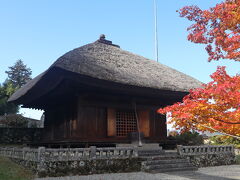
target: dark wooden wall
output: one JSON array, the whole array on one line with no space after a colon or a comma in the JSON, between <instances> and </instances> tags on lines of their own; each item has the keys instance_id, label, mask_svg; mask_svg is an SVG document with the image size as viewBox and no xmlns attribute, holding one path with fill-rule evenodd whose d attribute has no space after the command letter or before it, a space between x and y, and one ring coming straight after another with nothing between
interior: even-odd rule
<instances>
[{"instance_id":1,"label":"dark wooden wall","mask_svg":"<svg viewBox=\"0 0 240 180\"><path fill-rule=\"evenodd\" d=\"M56 140L63 140L71 138L73 133L74 129L75 122L77 118L77 102L78 101L74 100L69 102L62 101L62 103L51 107L45 110L45 117L44 128L43 139L51 141Z\"/></svg>"},{"instance_id":2,"label":"dark wooden wall","mask_svg":"<svg viewBox=\"0 0 240 180\"><path fill-rule=\"evenodd\" d=\"M108 125L109 108L114 110L116 108L101 106L99 106L99 101L97 106L91 105L84 105L77 97L74 100L60 104L50 108L45 111L45 128L43 138L44 141L64 141L69 142L73 141L86 142L126 142L127 138L120 138L113 135L108 136L109 123ZM160 115L155 112L157 111L154 108L150 109L138 109L139 123L140 129L144 134L147 140L151 142L156 142L160 141L165 140L167 135L166 120L165 116Z\"/></svg>"},{"instance_id":3,"label":"dark wooden wall","mask_svg":"<svg viewBox=\"0 0 240 180\"><path fill-rule=\"evenodd\" d=\"M76 129L74 130L73 137L83 138L90 139L94 139L106 137L107 133L107 119L106 108L90 106L85 106L79 105L78 108L78 113L77 118Z\"/></svg>"},{"instance_id":4,"label":"dark wooden wall","mask_svg":"<svg viewBox=\"0 0 240 180\"><path fill-rule=\"evenodd\" d=\"M150 120L151 118L150 125L150 135L151 139L154 139L165 140L167 136L167 132L166 117L167 116L156 113L156 110L152 110L150 113Z\"/></svg>"}]
</instances>

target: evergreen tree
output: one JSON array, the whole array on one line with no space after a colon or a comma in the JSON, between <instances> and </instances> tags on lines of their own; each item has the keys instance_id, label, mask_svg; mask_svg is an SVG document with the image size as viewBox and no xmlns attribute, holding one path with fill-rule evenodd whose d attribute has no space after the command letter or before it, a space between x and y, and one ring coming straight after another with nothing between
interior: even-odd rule
<instances>
[{"instance_id":1,"label":"evergreen tree","mask_svg":"<svg viewBox=\"0 0 240 180\"><path fill-rule=\"evenodd\" d=\"M20 59L16 61L16 62L13 66L9 67L9 70L4 72L7 73L8 77L8 81L12 83L13 86L19 88L23 86L25 84L30 80L31 80L31 76L32 72L31 69L26 66L21 59Z\"/></svg>"},{"instance_id":2,"label":"evergreen tree","mask_svg":"<svg viewBox=\"0 0 240 180\"><path fill-rule=\"evenodd\" d=\"M17 60L15 64L13 66L9 67L9 70L4 72L7 73L8 77L4 83L2 84L0 84L0 116L5 115L18 113L19 107L12 103L7 102L8 98L19 88L21 87L28 82L31 78L31 76L32 72L30 68L27 68L26 64L25 66L22 60Z\"/></svg>"}]
</instances>

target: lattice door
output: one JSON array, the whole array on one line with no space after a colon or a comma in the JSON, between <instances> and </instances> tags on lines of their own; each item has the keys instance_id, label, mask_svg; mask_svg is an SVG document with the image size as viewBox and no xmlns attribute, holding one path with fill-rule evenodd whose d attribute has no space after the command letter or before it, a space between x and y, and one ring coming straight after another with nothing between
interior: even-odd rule
<instances>
[{"instance_id":1,"label":"lattice door","mask_svg":"<svg viewBox=\"0 0 240 180\"><path fill-rule=\"evenodd\" d=\"M116 135L122 137L127 136L129 132L136 132L137 130L137 124L136 117L134 111L116 111Z\"/></svg>"}]
</instances>

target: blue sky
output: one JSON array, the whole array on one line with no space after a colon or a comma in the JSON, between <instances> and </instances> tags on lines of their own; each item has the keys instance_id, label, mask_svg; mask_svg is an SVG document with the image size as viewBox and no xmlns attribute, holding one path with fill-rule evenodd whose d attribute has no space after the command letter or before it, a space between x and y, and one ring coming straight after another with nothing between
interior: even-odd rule
<instances>
[{"instance_id":1,"label":"blue sky","mask_svg":"<svg viewBox=\"0 0 240 180\"><path fill-rule=\"evenodd\" d=\"M3 82L7 77L5 73L8 67L13 65L17 59L22 59L26 65L32 69L34 77L46 69L59 57L68 51L72 49L97 40L100 34L105 34L106 38L121 46L121 48L154 60L154 27L153 0L50 0L43 0L39 1L25 0L0 0L0 82ZM207 62L208 57L206 52L204 46L192 43L187 41L187 33L186 29L191 23L184 19L179 17L176 11L186 5L197 5L204 9L211 7L222 1L219 0L175 0L163 1L157 0L158 12L159 62L192 76L205 83L210 81L209 75L215 71L218 65L225 65L229 74L233 75L240 72L240 63L227 60L223 60L219 62Z\"/></svg>"}]
</instances>

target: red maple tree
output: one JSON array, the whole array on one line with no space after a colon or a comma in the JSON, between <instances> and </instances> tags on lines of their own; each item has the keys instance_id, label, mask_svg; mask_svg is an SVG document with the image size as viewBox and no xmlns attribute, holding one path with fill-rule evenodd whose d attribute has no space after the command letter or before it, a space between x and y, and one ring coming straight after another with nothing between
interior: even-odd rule
<instances>
[{"instance_id":1,"label":"red maple tree","mask_svg":"<svg viewBox=\"0 0 240 180\"><path fill-rule=\"evenodd\" d=\"M209 61L214 60L218 60L221 58L231 59L236 61L240 61L240 4L240 0L226 0L226 1L216 5L216 6L207 10L202 10L197 6L187 6L182 8L179 12L181 17L185 17L189 20L194 22L188 29L189 32L188 39L193 42L196 43L206 44L206 49L209 55Z\"/></svg>"},{"instance_id":2,"label":"red maple tree","mask_svg":"<svg viewBox=\"0 0 240 180\"><path fill-rule=\"evenodd\" d=\"M170 116L171 116L169 123L173 123L175 128L181 130L182 132L191 130L210 131L216 131L227 134L238 136L240 136L240 74L232 77L227 74L224 67L218 67L217 71L211 75L212 81L206 84L204 84L202 88L195 89L190 91L189 95L185 96L182 102L177 103L171 106L166 107L158 110L158 112L163 114L167 114L167 112L171 112Z\"/></svg>"},{"instance_id":3,"label":"red maple tree","mask_svg":"<svg viewBox=\"0 0 240 180\"><path fill-rule=\"evenodd\" d=\"M193 130L206 131L206 130L211 132L216 131L225 134L237 137L240 137L240 75L230 76L226 73L225 67L218 67L217 71L211 75L212 81L202 86L202 88L191 90L189 94L183 98L183 101L167 107L159 109L158 112L164 114L170 113L170 119L169 123L173 123L174 127L183 131ZM194 22L188 29L189 33L188 38L191 42L206 44L206 49L209 55L209 61L224 58L240 61L240 0L227 0L208 10L202 10L196 6L186 6L180 10L180 16Z\"/></svg>"}]
</instances>

